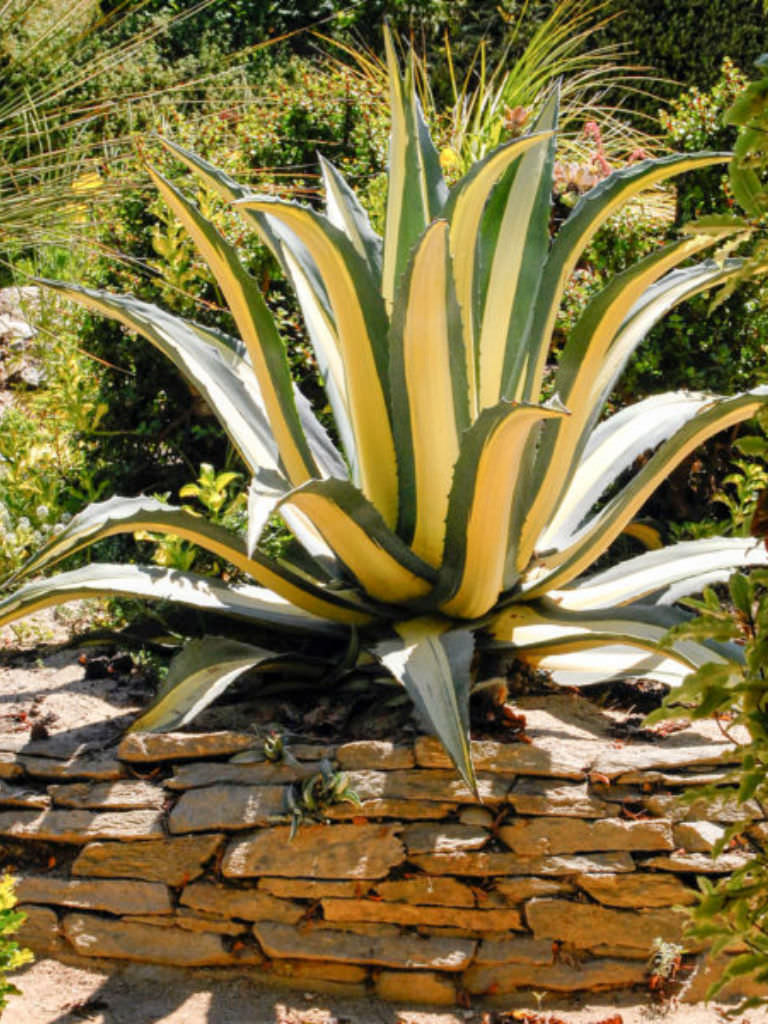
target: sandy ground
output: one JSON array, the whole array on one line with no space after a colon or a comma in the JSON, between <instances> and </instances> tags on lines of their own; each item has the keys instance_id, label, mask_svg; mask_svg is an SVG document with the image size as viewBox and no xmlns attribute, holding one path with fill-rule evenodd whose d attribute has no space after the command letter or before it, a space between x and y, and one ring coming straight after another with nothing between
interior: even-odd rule
<instances>
[{"instance_id":1,"label":"sandy ground","mask_svg":"<svg viewBox=\"0 0 768 1024\"><path fill-rule=\"evenodd\" d=\"M22 995L10 998L1 1024L188 1024L505 1024L516 1019L524 1024L714 1024L725 1020L723 1012L713 1007L677 1005L674 1001L659 1005L643 992L633 992L617 1004L615 994L586 1001L546 996L537 1017L534 993L525 991L499 1005L498 1010L528 1009L532 1015L510 1016L476 1008L427 1012L422 1008L386 1004L373 1000L353 1002L295 990L267 990L246 973L207 969L187 970L128 963L76 959L64 963L42 958L12 976ZM86 679L80 659L84 649L44 653L42 657L19 656L19 645L32 647L62 638L68 630L48 612L23 635L0 630L0 732L24 732L34 721L45 722L51 733L64 732L89 740L113 741L142 705L139 679ZM759 1010L735 1017L738 1024L768 1024L768 1011Z\"/></svg>"}]
</instances>

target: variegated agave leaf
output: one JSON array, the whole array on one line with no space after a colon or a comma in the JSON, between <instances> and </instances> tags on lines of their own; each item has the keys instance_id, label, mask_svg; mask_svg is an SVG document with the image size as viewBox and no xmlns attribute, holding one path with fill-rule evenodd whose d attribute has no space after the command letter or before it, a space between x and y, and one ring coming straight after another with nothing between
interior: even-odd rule
<instances>
[{"instance_id":1,"label":"variegated agave leaf","mask_svg":"<svg viewBox=\"0 0 768 1024\"><path fill-rule=\"evenodd\" d=\"M378 662L406 688L427 727L440 738L466 781L472 786L468 708L475 643L504 646L571 686L640 672L673 683L707 661L738 659L738 649L689 639L662 648L660 638L685 615L673 602L742 565L766 565L766 550L750 541L716 538L649 552L594 575L591 570L666 475L701 441L765 408L768 388L730 397L680 392L646 398L603 419L604 406L629 357L660 318L691 295L736 279L743 270L739 260L690 262L736 228L725 222L662 247L611 280L581 314L560 356L552 398L541 396L555 318L571 273L597 230L630 199L673 175L727 161L728 153L702 153L647 160L614 173L582 197L554 239L548 233L557 126L558 93L551 93L530 133L497 146L450 188L445 182L409 72L402 78L387 34L392 120L385 236L378 238L361 203L338 170L322 160L325 212L258 195L170 140L163 143L197 181L231 203L270 248L296 292L326 388L342 449L338 451L291 380L284 348L265 300L234 249L176 184L149 170L159 193L186 229L217 282L237 325L238 339L178 318L137 299L48 282L68 297L139 332L172 360L213 409L249 471L247 535L240 538L185 511L146 498L112 499L86 509L30 559L13 584L105 536L142 529L181 535L227 561L252 583L232 584L152 567L95 565L23 585L0 602L0 624L47 605L99 592L170 599L265 626L321 637ZM220 638L190 644L173 665L168 684L137 724L162 729L186 722L244 672L266 671L276 656L268 647ZM277 512L287 523L306 556L275 562L257 549L264 523ZM638 456L648 452L643 468L627 477Z\"/></svg>"}]
</instances>

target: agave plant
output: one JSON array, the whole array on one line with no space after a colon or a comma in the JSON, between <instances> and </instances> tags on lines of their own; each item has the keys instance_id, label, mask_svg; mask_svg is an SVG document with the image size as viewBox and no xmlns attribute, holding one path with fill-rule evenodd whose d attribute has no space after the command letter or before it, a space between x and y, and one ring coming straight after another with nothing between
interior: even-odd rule
<instances>
[{"instance_id":1,"label":"agave plant","mask_svg":"<svg viewBox=\"0 0 768 1024\"><path fill-rule=\"evenodd\" d=\"M0 604L0 624L51 604L96 593L170 599L267 627L356 642L400 682L467 782L472 784L468 712L475 644L505 646L567 685L639 673L673 682L724 652L689 638L662 649L660 639L685 614L672 606L677 597L729 573L734 564L766 563L766 555L751 539L713 538L650 551L597 573L587 574L671 469L705 438L756 413L768 400L768 387L731 397L679 392L650 397L601 420L606 400L625 363L652 325L677 303L738 273L738 260L685 263L729 230L712 225L666 245L611 281L584 311L552 370L549 341L564 287L590 237L623 203L670 176L728 159L726 154L668 155L617 171L583 196L550 244L549 221L558 97L550 96L531 132L495 148L449 190L417 100L411 68L402 76L387 38L392 114L388 199L384 239L375 234L361 205L337 169L322 160L326 212L257 195L171 141L163 144L206 186L233 203L271 249L295 287L324 380L343 452L337 450L290 378L285 351L258 286L239 262L235 250L176 187L151 168L150 176L211 267L241 336L230 337L129 297L50 282L53 288L148 338L174 362L216 413L251 474L247 538L235 535L189 512L146 497L117 498L89 507L44 546L21 571L27 576L108 535L147 529L187 538L235 566L252 584L134 565L96 564L24 585ZM175 659L160 694L132 728L167 729L188 721L245 671L268 664L275 654L264 647L216 636L191 642ZM277 510L301 545L302 557L269 560L257 547L264 524ZM641 468L625 479L641 454L650 452Z\"/></svg>"}]
</instances>

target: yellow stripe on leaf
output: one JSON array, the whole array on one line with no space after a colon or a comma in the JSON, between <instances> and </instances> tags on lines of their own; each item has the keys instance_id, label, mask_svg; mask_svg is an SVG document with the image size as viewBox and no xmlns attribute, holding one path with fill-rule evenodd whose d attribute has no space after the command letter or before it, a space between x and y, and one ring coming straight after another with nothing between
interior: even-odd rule
<instances>
[{"instance_id":1,"label":"yellow stripe on leaf","mask_svg":"<svg viewBox=\"0 0 768 1024\"><path fill-rule=\"evenodd\" d=\"M350 269L342 253L310 211L290 204L267 201L247 201L244 206L278 219L295 233L310 252L318 267L327 291L336 323L341 350L350 415L357 444L357 454L362 491L378 510L389 526L395 524L397 509L397 473L394 444L386 398L380 379L367 322Z\"/></svg>"}]
</instances>

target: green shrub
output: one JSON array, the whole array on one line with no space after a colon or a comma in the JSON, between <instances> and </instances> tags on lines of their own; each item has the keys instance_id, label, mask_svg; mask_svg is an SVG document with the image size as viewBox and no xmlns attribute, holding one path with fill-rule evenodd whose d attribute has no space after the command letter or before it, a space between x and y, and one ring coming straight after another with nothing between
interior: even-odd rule
<instances>
[{"instance_id":1,"label":"green shrub","mask_svg":"<svg viewBox=\"0 0 768 1024\"><path fill-rule=\"evenodd\" d=\"M650 393L662 387L685 388L692 390L711 389L723 393L753 386L765 380L768 373L768 290L759 280L746 283L714 310L710 310L710 297L703 295L680 307L653 330L633 361L623 383L624 394ZM709 91L692 87L676 99L661 119L668 144L675 149L691 152L701 149L729 150L735 142L736 130L723 126L723 116L745 84L747 78L728 59L721 66L720 76ZM711 214L736 212L728 185L728 175L720 166L695 172L677 184L674 230L687 221Z\"/></svg>"},{"instance_id":2,"label":"green shrub","mask_svg":"<svg viewBox=\"0 0 768 1024\"><path fill-rule=\"evenodd\" d=\"M768 720L766 715L768 648L768 572L754 569L749 578L737 573L729 578L727 594L721 599L711 587L706 589L701 600L686 601L697 614L687 623L670 630L669 643L687 638L729 640L743 644L743 658L703 665L665 698L663 707L649 717L649 723L672 718L714 719L723 734L734 742L737 762L721 782L694 794L720 804L729 801L744 809L740 819L725 829L711 851L714 859L733 846L748 854L743 865L715 880L699 877L699 902L691 909L692 919L686 935L693 941L705 943L713 958L725 952L725 965L708 990L706 998L712 1000L731 979L747 975L764 986L768 977L768 857L761 842L759 853L746 837L754 822L755 808L764 808L768 799ZM751 997L739 1005L738 1012L767 1003L766 997ZM766 532L764 513L757 531ZM734 948L741 952L727 955Z\"/></svg>"},{"instance_id":3,"label":"green shrub","mask_svg":"<svg viewBox=\"0 0 768 1024\"><path fill-rule=\"evenodd\" d=\"M31 951L20 947L12 937L24 922L26 916L23 912L15 910L14 877L6 873L0 880L0 1011L6 1007L9 995L17 995L21 993L15 985L7 980L7 974L30 962L33 958Z\"/></svg>"},{"instance_id":4,"label":"green shrub","mask_svg":"<svg viewBox=\"0 0 768 1024\"><path fill-rule=\"evenodd\" d=\"M670 81L658 83L659 94L672 100L678 94L679 84L694 85L705 91L714 87L720 78L722 61L726 57L732 58L737 66L749 67L765 48L765 9L762 0L740 0L737 7L729 0L648 0L642 3L627 4L624 0L608 0L603 12L608 15L619 15L604 28L605 39L629 44L638 63L648 65L661 77ZM655 114L655 105L645 105L648 113Z\"/></svg>"}]
</instances>

